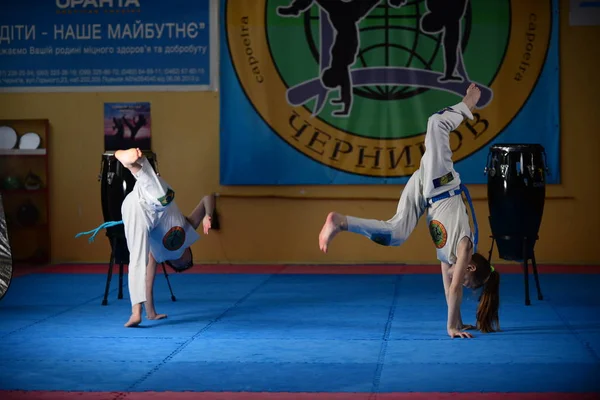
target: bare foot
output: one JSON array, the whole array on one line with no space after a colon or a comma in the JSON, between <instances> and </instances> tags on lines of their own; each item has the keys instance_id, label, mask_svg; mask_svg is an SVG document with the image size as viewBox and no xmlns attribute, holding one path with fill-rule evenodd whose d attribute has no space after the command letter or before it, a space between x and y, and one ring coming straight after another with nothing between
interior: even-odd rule
<instances>
[{"instance_id":1,"label":"bare foot","mask_svg":"<svg viewBox=\"0 0 600 400\"><path fill-rule=\"evenodd\" d=\"M468 109L472 111L475 107L480 98L481 94L480 89L473 83L472 83L467 90L467 92L462 101L467 105Z\"/></svg>"},{"instance_id":2,"label":"bare foot","mask_svg":"<svg viewBox=\"0 0 600 400\"><path fill-rule=\"evenodd\" d=\"M330 212L327 217L325 222L319 235L319 246L321 251L327 254L328 246L329 242L341 231L344 225L344 217L339 214L334 212Z\"/></svg>"},{"instance_id":3,"label":"bare foot","mask_svg":"<svg viewBox=\"0 0 600 400\"><path fill-rule=\"evenodd\" d=\"M165 314L149 314L145 317L149 320L159 320L167 318L167 315Z\"/></svg>"},{"instance_id":4,"label":"bare foot","mask_svg":"<svg viewBox=\"0 0 600 400\"><path fill-rule=\"evenodd\" d=\"M133 148L126 150L117 150L115 153L115 157L127 168L131 167L134 164L142 157L142 151L138 148Z\"/></svg>"},{"instance_id":5,"label":"bare foot","mask_svg":"<svg viewBox=\"0 0 600 400\"><path fill-rule=\"evenodd\" d=\"M141 322L141 315L137 314L132 314L130 317L130 318L126 324L123 326L128 327L134 327L138 326Z\"/></svg>"}]
</instances>

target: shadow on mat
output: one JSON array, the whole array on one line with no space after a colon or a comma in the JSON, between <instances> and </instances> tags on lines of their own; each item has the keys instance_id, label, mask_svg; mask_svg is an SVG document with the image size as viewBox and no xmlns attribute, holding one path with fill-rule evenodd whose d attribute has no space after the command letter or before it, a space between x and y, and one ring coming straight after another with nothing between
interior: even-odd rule
<instances>
[{"instance_id":1,"label":"shadow on mat","mask_svg":"<svg viewBox=\"0 0 600 400\"><path fill-rule=\"evenodd\" d=\"M214 321L216 318L207 319L200 316L196 317L197 318L192 317L180 319L175 316L170 316L165 319L156 321L147 321L149 322L153 322L153 327L166 326L180 325L185 324L191 324L195 323L201 325L207 325Z\"/></svg>"},{"instance_id":2,"label":"shadow on mat","mask_svg":"<svg viewBox=\"0 0 600 400\"><path fill-rule=\"evenodd\" d=\"M568 326L560 324L562 325L543 325L533 326L507 327L502 327L501 334L506 335L541 334L539 333L550 334L562 334L569 333L573 331L582 332L595 332L600 334L600 324L578 325L572 325Z\"/></svg>"}]
</instances>

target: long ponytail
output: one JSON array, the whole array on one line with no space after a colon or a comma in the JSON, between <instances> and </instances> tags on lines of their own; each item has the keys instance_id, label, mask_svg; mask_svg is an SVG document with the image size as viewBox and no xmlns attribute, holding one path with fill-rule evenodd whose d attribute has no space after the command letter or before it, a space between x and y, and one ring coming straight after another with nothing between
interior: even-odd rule
<instances>
[{"instance_id":1,"label":"long ponytail","mask_svg":"<svg viewBox=\"0 0 600 400\"><path fill-rule=\"evenodd\" d=\"M488 279L483 286L483 291L479 299L479 302L476 314L476 319L477 329L484 333L495 332L500 330L499 317L499 312L500 298L499 294L500 276L498 272L492 269Z\"/></svg>"}]
</instances>

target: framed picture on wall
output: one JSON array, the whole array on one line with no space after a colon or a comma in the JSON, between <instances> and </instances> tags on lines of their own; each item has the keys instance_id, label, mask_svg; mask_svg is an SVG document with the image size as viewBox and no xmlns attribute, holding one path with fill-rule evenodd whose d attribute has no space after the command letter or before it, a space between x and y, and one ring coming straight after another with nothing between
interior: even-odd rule
<instances>
[{"instance_id":1,"label":"framed picture on wall","mask_svg":"<svg viewBox=\"0 0 600 400\"><path fill-rule=\"evenodd\" d=\"M136 147L142 150L151 150L151 120L150 103L144 102L137 103L104 103L104 133L105 151L109 151Z\"/></svg>"}]
</instances>

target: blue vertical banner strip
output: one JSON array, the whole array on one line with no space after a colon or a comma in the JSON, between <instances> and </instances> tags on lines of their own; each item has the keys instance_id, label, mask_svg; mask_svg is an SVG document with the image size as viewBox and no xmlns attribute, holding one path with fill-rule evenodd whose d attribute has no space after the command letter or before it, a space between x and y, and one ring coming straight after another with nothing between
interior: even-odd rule
<instances>
[{"instance_id":1,"label":"blue vertical banner strip","mask_svg":"<svg viewBox=\"0 0 600 400\"><path fill-rule=\"evenodd\" d=\"M358 2L322 2L307 0L220 0L220 134L221 152L220 179L222 185L403 184L419 167L429 115L460 102L469 84L476 83L483 91L472 121L466 121L450 135L450 145L454 153L455 166L465 184L485 184L487 179L484 173L490 146L499 143L538 143L546 148L549 184L560 183L559 75L558 48L558 0L491 2L487 0L458 1L451 13L430 0L404 3L393 0L365 0ZM461 27L446 32L444 26Z\"/></svg>"},{"instance_id":2,"label":"blue vertical banner strip","mask_svg":"<svg viewBox=\"0 0 600 400\"><path fill-rule=\"evenodd\" d=\"M173 0L169 1L147 0L0 0L0 91L81 91L136 90L212 90L213 69L215 21L211 4L218 5L215 0Z\"/></svg>"}]
</instances>

